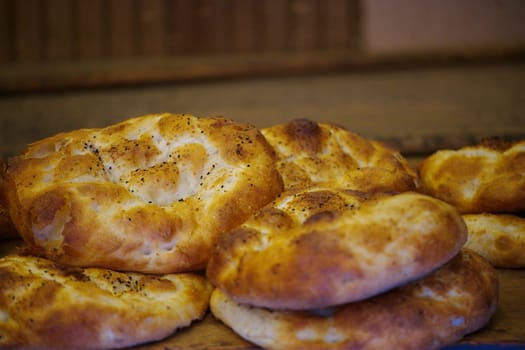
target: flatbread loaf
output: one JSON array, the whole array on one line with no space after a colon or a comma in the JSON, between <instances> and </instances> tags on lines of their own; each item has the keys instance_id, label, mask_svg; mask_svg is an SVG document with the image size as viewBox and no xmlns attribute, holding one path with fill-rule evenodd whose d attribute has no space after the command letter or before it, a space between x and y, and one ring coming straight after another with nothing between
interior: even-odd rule
<instances>
[{"instance_id":1,"label":"flatbread loaf","mask_svg":"<svg viewBox=\"0 0 525 350\"><path fill-rule=\"evenodd\" d=\"M394 195L381 193L375 194L315 187L286 192L238 228L220 238L207 269L207 276L213 284L237 302L276 309L294 309L315 308L361 300L422 276L434 270L456 255L467 239L467 231L463 221L455 208L440 200L413 192L406 192Z\"/></svg>"},{"instance_id":2,"label":"flatbread loaf","mask_svg":"<svg viewBox=\"0 0 525 350\"><path fill-rule=\"evenodd\" d=\"M498 282L496 272L484 259L472 252L465 250L439 270L420 280L367 300L331 308L306 311L277 311L236 303L218 288L213 292L210 305L213 314L245 339L265 348L278 350L309 349L356 349L369 350L402 349L407 350L438 349L458 341L465 335L481 328L489 321L496 308L498 297Z\"/></svg>"},{"instance_id":3,"label":"flatbread loaf","mask_svg":"<svg viewBox=\"0 0 525 350\"><path fill-rule=\"evenodd\" d=\"M16 227L34 254L68 265L154 273L170 273L202 269L206 266L217 237L239 225L282 191L282 181L274 166L274 153L260 132L253 126L237 123L225 118L200 118L189 115L160 114L138 117L101 129L83 129L57 135L32 144L23 154L10 160L6 181L10 212Z\"/></svg>"},{"instance_id":4,"label":"flatbread loaf","mask_svg":"<svg viewBox=\"0 0 525 350\"><path fill-rule=\"evenodd\" d=\"M516 215L504 214L464 214L463 218L467 226L468 232L468 238L466 246L480 254L496 267L509 268L521 268L525 267L525 218Z\"/></svg>"},{"instance_id":5,"label":"flatbread loaf","mask_svg":"<svg viewBox=\"0 0 525 350\"><path fill-rule=\"evenodd\" d=\"M494 213L525 212L525 140L518 142L510 142L499 139L487 139L477 145L464 147L458 150L440 150L423 160L419 168L421 184L421 191L446 201L456 206L461 213Z\"/></svg>"},{"instance_id":6,"label":"flatbread loaf","mask_svg":"<svg viewBox=\"0 0 525 350\"><path fill-rule=\"evenodd\" d=\"M276 151L278 157L277 167L283 179L286 189L291 189L316 185L365 191L384 190L399 191L414 190L417 186L417 175L400 153L380 142L366 139L341 127L327 123L320 123L306 119L297 119L285 124L278 124L261 130L263 134Z\"/></svg>"},{"instance_id":7,"label":"flatbread loaf","mask_svg":"<svg viewBox=\"0 0 525 350\"><path fill-rule=\"evenodd\" d=\"M0 240L13 238L18 237L18 233L17 233L9 214L7 200L7 196L5 192L4 180L6 169L6 165L4 161L0 160Z\"/></svg>"},{"instance_id":8,"label":"flatbread loaf","mask_svg":"<svg viewBox=\"0 0 525 350\"><path fill-rule=\"evenodd\" d=\"M162 339L174 333L177 329L188 326L193 321L203 317L209 305L209 299L212 289L204 277L196 274L147 275L138 273L123 273L104 269L67 267L38 257L10 255L0 259L0 348L49 349L114 349Z\"/></svg>"}]
</instances>

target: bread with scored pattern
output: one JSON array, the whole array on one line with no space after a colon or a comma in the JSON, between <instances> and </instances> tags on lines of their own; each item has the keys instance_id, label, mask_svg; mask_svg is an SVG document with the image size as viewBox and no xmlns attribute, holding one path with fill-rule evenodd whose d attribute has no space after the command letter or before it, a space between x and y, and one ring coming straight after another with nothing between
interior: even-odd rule
<instances>
[{"instance_id":1,"label":"bread with scored pattern","mask_svg":"<svg viewBox=\"0 0 525 350\"><path fill-rule=\"evenodd\" d=\"M30 145L26 151L10 160L6 180L7 193L11 216L17 229L28 245L31 253L65 264L84 267L96 267L153 273L170 273L203 269L207 263L217 238L240 224L282 191L282 181L274 166L274 152L257 128L221 117L201 118L185 114L156 114L134 118L100 129L82 129L56 135Z\"/></svg>"},{"instance_id":2,"label":"bread with scored pattern","mask_svg":"<svg viewBox=\"0 0 525 350\"><path fill-rule=\"evenodd\" d=\"M207 269L207 276L213 284L237 302L275 309L298 309L322 307L365 299L427 274L443 265L458 252L467 240L467 229L461 217L455 208L440 200L414 192L404 192L399 194L383 193L368 193L319 187L286 191L243 224L219 239Z\"/></svg>"},{"instance_id":3,"label":"bread with scored pattern","mask_svg":"<svg viewBox=\"0 0 525 350\"><path fill-rule=\"evenodd\" d=\"M69 267L41 258L31 256L9 255L0 259L0 348L43 349L108 349L121 348L162 339L203 317L208 309L212 287L202 275L187 273L160 275L118 272L106 269Z\"/></svg>"},{"instance_id":4,"label":"bread with scored pattern","mask_svg":"<svg viewBox=\"0 0 525 350\"><path fill-rule=\"evenodd\" d=\"M306 119L296 119L287 123L274 125L260 130L275 150L277 155L277 167L283 179L286 189L291 189L312 186L327 186L364 191L394 191L398 192L417 189L418 184L417 173L411 167L406 159L397 151L381 142L367 139L342 127L329 123L322 123Z\"/></svg>"},{"instance_id":5,"label":"bread with scored pattern","mask_svg":"<svg viewBox=\"0 0 525 350\"><path fill-rule=\"evenodd\" d=\"M471 214L476 213L508 213L525 212L525 140L512 142L496 138L484 139L480 144L468 146L455 150L439 150L423 160L419 167L419 171L422 191L456 206L461 213Z\"/></svg>"}]
</instances>

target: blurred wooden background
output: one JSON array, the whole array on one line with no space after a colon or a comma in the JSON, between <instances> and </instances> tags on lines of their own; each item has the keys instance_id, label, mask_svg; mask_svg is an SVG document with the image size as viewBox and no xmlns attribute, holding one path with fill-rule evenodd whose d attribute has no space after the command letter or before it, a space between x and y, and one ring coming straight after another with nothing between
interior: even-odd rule
<instances>
[{"instance_id":1,"label":"blurred wooden background","mask_svg":"<svg viewBox=\"0 0 525 350\"><path fill-rule=\"evenodd\" d=\"M358 0L319 1L315 0L267 0L88 0L0 0L0 13L4 16L0 52L0 59L6 70L1 82L4 89L11 90L100 85L136 82L152 82L236 75L248 75L286 70L298 71L311 67L339 65L350 58L358 49L359 33Z\"/></svg>"},{"instance_id":2,"label":"blurred wooden background","mask_svg":"<svg viewBox=\"0 0 525 350\"><path fill-rule=\"evenodd\" d=\"M223 114L261 127L300 116L337 122L368 136L385 140L410 153L427 153L438 147L456 147L488 135L497 134L515 138L525 137L525 19L525 2L517 0L482 0L476 1L434 0L105 0L0 0L0 155L7 156L20 152L27 143L58 132L83 127L98 127L136 115L165 111L202 115Z\"/></svg>"},{"instance_id":3,"label":"blurred wooden background","mask_svg":"<svg viewBox=\"0 0 525 350\"><path fill-rule=\"evenodd\" d=\"M332 70L367 64L423 58L456 58L498 56L523 53L525 42L525 5L522 1L506 0L497 1L413 0L384 1L380 0L137 0L0 0L0 88L5 91L12 91L130 83L169 81L231 76L250 76L271 73L300 73L310 70Z\"/></svg>"}]
</instances>

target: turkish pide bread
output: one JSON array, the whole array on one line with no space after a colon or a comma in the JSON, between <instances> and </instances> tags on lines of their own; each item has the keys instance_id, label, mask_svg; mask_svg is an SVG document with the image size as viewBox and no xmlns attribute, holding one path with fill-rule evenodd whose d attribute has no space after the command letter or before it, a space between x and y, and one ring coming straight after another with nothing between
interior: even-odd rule
<instances>
[{"instance_id":1,"label":"turkish pide bread","mask_svg":"<svg viewBox=\"0 0 525 350\"><path fill-rule=\"evenodd\" d=\"M517 142L505 141L501 139L492 138L485 140L479 144L465 147L457 150L440 150L423 160L419 168L421 191L446 201L456 206L461 213L481 213L485 212L494 213L525 212L525 140Z\"/></svg>"},{"instance_id":2,"label":"turkish pide bread","mask_svg":"<svg viewBox=\"0 0 525 350\"><path fill-rule=\"evenodd\" d=\"M405 192L395 195L380 193L375 194L315 187L286 192L238 228L220 237L207 269L207 276L213 284L237 302L275 309L294 309L315 308L361 300L420 277L436 269L456 255L467 239L467 231L464 223L454 207L438 199L412 192Z\"/></svg>"},{"instance_id":3,"label":"turkish pide bread","mask_svg":"<svg viewBox=\"0 0 525 350\"><path fill-rule=\"evenodd\" d=\"M210 304L213 314L245 339L267 349L346 349L379 350L387 349L424 350L438 349L454 343L467 334L476 331L486 324L495 311L498 299L498 281L495 271L485 260L475 253L464 250L439 270L417 281L366 300L330 308L305 311L277 311L237 303L220 289L213 290Z\"/></svg>"},{"instance_id":4,"label":"turkish pide bread","mask_svg":"<svg viewBox=\"0 0 525 350\"><path fill-rule=\"evenodd\" d=\"M290 189L317 185L366 191L383 190L400 191L414 190L417 186L417 175L400 153L380 142L366 139L341 127L328 123L320 123L306 119L297 119L284 124L276 125L260 130L277 153L277 167L283 179L286 189Z\"/></svg>"},{"instance_id":5,"label":"turkish pide bread","mask_svg":"<svg viewBox=\"0 0 525 350\"><path fill-rule=\"evenodd\" d=\"M24 153L10 160L6 180L8 198L11 216L17 229L33 253L69 265L155 273L171 273L205 268L217 237L239 225L282 191L282 181L274 166L274 152L262 135L255 127L220 117L200 118L189 115L158 114L133 118L102 129L83 129L56 135L30 145Z\"/></svg>"},{"instance_id":6,"label":"turkish pide bread","mask_svg":"<svg viewBox=\"0 0 525 350\"><path fill-rule=\"evenodd\" d=\"M464 214L463 218L467 226L468 232L468 238L466 246L480 254L490 262L493 266L507 268L525 268L525 218L517 215L505 214L493 214L485 213L483 214Z\"/></svg>"},{"instance_id":7,"label":"turkish pide bread","mask_svg":"<svg viewBox=\"0 0 525 350\"><path fill-rule=\"evenodd\" d=\"M49 349L107 349L120 348L162 339L174 333L177 329L188 326L193 321L202 318L208 308L212 287L203 276L190 273L159 275L149 275L138 273L122 273L105 269L69 267L39 257L11 255L0 259L0 348Z\"/></svg>"}]
</instances>

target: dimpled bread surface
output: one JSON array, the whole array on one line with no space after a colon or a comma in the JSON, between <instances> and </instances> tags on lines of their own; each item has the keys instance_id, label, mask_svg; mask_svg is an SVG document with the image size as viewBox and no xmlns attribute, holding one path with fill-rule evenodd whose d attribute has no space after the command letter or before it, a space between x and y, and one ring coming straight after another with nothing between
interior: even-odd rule
<instances>
[{"instance_id":1,"label":"dimpled bread surface","mask_svg":"<svg viewBox=\"0 0 525 350\"><path fill-rule=\"evenodd\" d=\"M0 348L49 349L107 349L120 348L161 339L173 334L177 329L188 326L193 321L202 318L207 310L212 287L204 277L196 274L186 273L163 275L147 275L139 273L123 273L105 269L68 267L38 257L10 255L0 259Z\"/></svg>"},{"instance_id":2,"label":"dimpled bread surface","mask_svg":"<svg viewBox=\"0 0 525 350\"><path fill-rule=\"evenodd\" d=\"M467 229L457 210L443 201L411 191L393 195L389 193L369 193L313 187L285 192L243 225L220 238L207 269L207 276L213 284L237 302L275 309L298 309L322 307L365 299L422 276L436 269L456 255L467 239Z\"/></svg>"},{"instance_id":3,"label":"dimpled bread surface","mask_svg":"<svg viewBox=\"0 0 525 350\"><path fill-rule=\"evenodd\" d=\"M380 142L366 139L341 127L328 123L320 123L306 119L297 119L284 124L276 125L260 130L274 148L278 156L277 167L283 179L286 189L292 189L317 185L365 191L383 190L400 191L414 190L418 186L417 175L400 153Z\"/></svg>"},{"instance_id":4,"label":"dimpled bread surface","mask_svg":"<svg viewBox=\"0 0 525 350\"><path fill-rule=\"evenodd\" d=\"M297 119L285 124L276 125L260 130L278 154L277 167L284 181L285 189L291 189L316 185L365 191L384 190L400 191L414 190L417 186L417 175L400 153L380 142L366 139L341 127L328 123L320 123L306 119Z\"/></svg>"},{"instance_id":5,"label":"dimpled bread surface","mask_svg":"<svg viewBox=\"0 0 525 350\"><path fill-rule=\"evenodd\" d=\"M220 117L202 118L181 114L157 114L133 118L102 129L83 129L57 135L32 144L22 155L10 159L6 180L9 208L15 225L33 253L69 265L155 273L170 273L202 269L206 266L216 239L222 234L236 227L282 191L282 181L274 166L274 153L260 132L252 126Z\"/></svg>"},{"instance_id":6,"label":"dimpled bread surface","mask_svg":"<svg viewBox=\"0 0 525 350\"><path fill-rule=\"evenodd\" d=\"M419 167L419 171L422 191L452 204L462 213L494 213L525 212L525 140L513 142L493 138L484 140L481 144L464 147L457 150L439 150L422 161Z\"/></svg>"}]
</instances>

